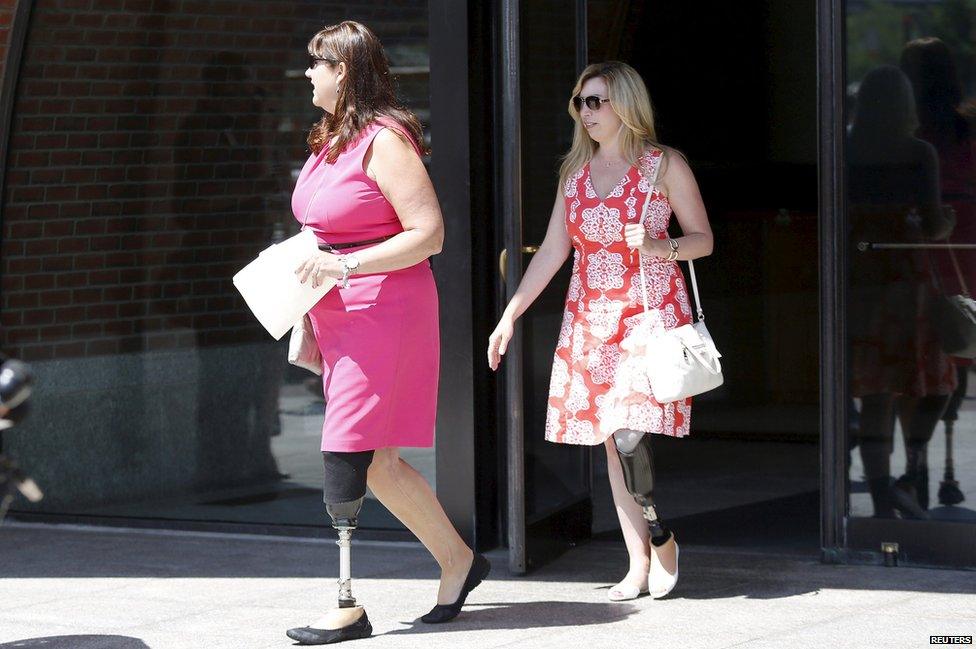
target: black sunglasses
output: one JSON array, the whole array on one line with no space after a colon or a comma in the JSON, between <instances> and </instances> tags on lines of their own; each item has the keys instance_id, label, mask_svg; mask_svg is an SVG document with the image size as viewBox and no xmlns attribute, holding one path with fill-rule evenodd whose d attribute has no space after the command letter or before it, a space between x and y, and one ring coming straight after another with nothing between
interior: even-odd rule
<instances>
[{"instance_id":1,"label":"black sunglasses","mask_svg":"<svg viewBox=\"0 0 976 649\"><path fill-rule=\"evenodd\" d=\"M576 111L579 112L584 102L588 108L594 111L596 111L600 109L603 103L609 102L611 99L605 99L595 95L584 97L578 95L572 98L573 105Z\"/></svg>"},{"instance_id":2,"label":"black sunglasses","mask_svg":"<svg viewBox=\"0 0 976 649\"><path fill-rule=\"evenodd\" d=\"M329 58L325 57L321 57L314 55L309 55L308 64L308 69L315 69L316 65L320 62L325 62L331 65L335 65L339 63L334 59Z\"/></svg>"}]
</instances>

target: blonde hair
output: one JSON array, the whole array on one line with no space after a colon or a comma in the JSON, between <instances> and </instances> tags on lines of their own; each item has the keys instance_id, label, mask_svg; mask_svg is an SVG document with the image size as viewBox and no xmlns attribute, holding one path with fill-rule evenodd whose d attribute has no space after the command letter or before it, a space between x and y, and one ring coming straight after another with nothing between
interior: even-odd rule
<instances>
[{"instance_id":1,"label":"blonde hair","mask_svg":"<svg viewBox=\"0 0 976 649\"><path fill-rule=\"evenodd\" d=\"M623 126L620 138L621 151L629 164L634 165L649 147L662 151L662 158L656 177L661 179L669 150L657 142L652 104L646 86L637 71L625 63L618 61L608 61L587 66L578 79L568 104L568 112L575 122L572 146L563 158L559 173L560 188L564 186L568 179L592 159L599 146L588 134L582 124L580 113L574 108L572 98L580 95L583 85L592 78L602 77L607 85L610 106L621 120Z\"/></svg>"}]
</instances>

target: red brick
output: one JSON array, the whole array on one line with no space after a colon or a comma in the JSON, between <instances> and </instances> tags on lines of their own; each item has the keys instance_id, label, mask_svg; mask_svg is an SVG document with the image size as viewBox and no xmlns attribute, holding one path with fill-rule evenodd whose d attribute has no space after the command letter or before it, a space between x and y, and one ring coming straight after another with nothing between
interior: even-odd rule
<instances>
[{"instance_id":1,"label":"red brick","mask_svg":"<svg viewBox=\"0 0 976 649\"><path fill-rule=\"evenodd\" d=\"M56 133L47 133L49 134L37 135L35 138L35 147L41 149L46 149L61 148L65 147L68 141L68 137L64 134Z\"/></svg>"},{"instance_id":2,"label":"red brick","mask_svg":"<svg viewBox=\"0 0 976 649\"><path fill-rule=\"evenodd\" d=\"M63 174L64 182L71 183L92 183L96 181L96 172L94 169L86 168L73 168L64 170Z\"/></svg>"},{"instance_id":3,"label":"red brick","mask_svg":"<svg viewBox=\"0 0 976 649\"><path fill-rule=\"evenodd\" d=\"M28 258L5 258L6 271L16 273L34 273L42 270L42 260L37 258L30 257Z\"/></svg>"},{"instance_id":4,"label":"red brick","mask_svg":"<svg viewBox=\"0 0 976 649\"><path fill-rule=\"evenodd\" d=\"M85 352L86 356L109 355L113 355L119 353L119 347L116 340L108 339L101 339L87 342Z\"/></svg>"},{"instance_id":5,"label":"red brick","mask_svg":"<svg viewBox=\"0 0 976 649\"><path fill-rule=\"evenodd\" d=\"M71 328L72 337L77 338L90 338L99 337L103 332L103 325L99 322L84 322L82 323L74 324Z\"/></svg>"},{"instance_id":6,"label":"red brick","mask_svg":"<svg viewBox=\"0 0 976 649\"><path fill-rule=\"evenodd\" d=\"M77 151L52 151L50 154L50 161L52 165L65 166L69 166L81 164L83 159L82 153Z\"/></svg>"},{"instance_id":7,"label":"red brick","mask_svg":"<svg viewBox=\"0 0 976 649\"><path fill-rule=\"evenodd\" d=\"M63 273L57 275L57 284L58 288L75 288L87 285L88 278L87 273L81 272L75 272L71 273Z\"/></svg>"},{"instance_id":8,"label":"red brick","mask_svg":"<svg viewBox=\"0 0 976 649\"><path fill-rule=\"evenodd\" d=\"M104 268L105 264L104 256L101 254L89 254L85 255L77 255L74 259L74 267L79 270L99 269Z\"/></svg>"},{"instance_id":9,"label":"red brick","mask_svg":"<svg viewBox=\"0 0 976 649\"><path fill-rule=\"evenodd\" d=\"M69 290L51 290L41 292L39 295L40 304L43 306L53 307L69 305L72 301L72 292Z\"/></svg>"},{"instance_id":10,"label":"red brick","mask_svg":"<svg viewBox=\"0 0 976 649\"><path fill-rule=\"evenodd\" d=\"M57 323L79 322L85 319L86 307L82 306L71 306L69 307L60 307L55 312L55 319Z\"/></svg>"},{"instance_id":11,"label":"red brick","mask_svg":"<svg viewBox=\"0 0 976 649\"><path fill-rule=\"evenodd\" d=\"M39 298L37 292L14 293L7 293L5 292L3 296L5 306L10 309L19 309L30 308L39 306Z\"/></svg>"},{"instance_id":12,"label":"red brick","mask_svg":"<svg viewBox=\"0 0 976 649\"><path fill-rule=\"evenodd\" d=\"M73 221L60 220L58 221L49 221L44 224L44 237L61 237L73 234L75 225Z\"/></svg>"},{"instance_id":13,"label":"red brick","mask_svg":"<svg viewBox=\"0 0 976 649\"><path fill-rule=\"evenodd\" d=\"M85 354L86 344L83 342L73 342L69 343L60 343L53 346L54 356L58 358L70 358L82 356Z\"/></svg>"},{"instance_id":14,"label":"red brick","mask_svg":"<svg viewBox=\"0 0 976 649\"><path fill-rule=\"evenodd\" d=\"M22 320L24 325L30 325L34 326L39 325L52 324L54 320L55 311L50 309L43 309L39 310L28 310L24 311Z\"/></svg>"},{"instance_id":15,"label":"red brick","mask_svg":"<svg viewBox=\"0 0 976 649\"><path fill-rule=\"evenodd\" d=\"M133 293L133 288L130 286L119 286L115 287L106 287L103 291L103 299L107 301L128 301L132 299Z\"/></svg>"},{"instance_id":16,"label":"red brick","mask_svg":"<svg viewBox=\"0 0 976 649\"><path fill-rule=\"evenodd\" d=\"M102 270L100 271L93 271L89 273L89 282L93 285L117 284L119 281L119 271L115 270Z\"/></svg>"},{"instance_id":17,"label":"red brick","mask_svg":"<svg viewBox=\"0 0 976 649\"><path fill-rule=\"evenodd\" d=\"M124 181L126 172L124 167L104 167L97 170L97 180L104 183L119 182Z\"/></svg>"},{"instance_id":18,"label":"red brick","mask_svg":"<svg viewBox=\"0 0 976 649\"><path fill-rule=\"evenodd\" d=\"M74 116L60 116L55 118L55 129L59 131L81 131L85 129L86 118ZM63 86L78 86L87 84L70 84L66 82L61 84L61 91L69 96L75 96L83 94L79 88L72 87L66 88Z\"/></svg>"},{"instance_id":19,"label":"red brick","mask_svg":"<svg viewBox=\"0 0 976 649\"><path fill-rule=\"evenodd\" d=\"M76 148L80 149L85 148L93 148L97 146L98 140L98 136L90 133L73 133L67 136L67 147Z\"/></svg>"},{"instance_id":20,"label":"red brick","mask_svg":"<svg viewBox=\"0 0 976 649\"><path fill-rule=\"evenodd\" d=\"M46 272L65 271L73 269L73 260L69 257L47 257L42 260L42 269Z\"/></svg>"},{"instance_id":21,"label":"red brick","mask_svg":"<svg viewBox=\"0 0 976 649\"><path fill-rule=\"evenodd\" d=\"M42 274L40 275L28 275L24 277L24 285L27 290L41 290L55 287L55 275L51 274Z\"/></svg>"},{"instance_id":22,"label":"red brick","mask_svg":"<svg viewBox=\"0 0 976 649\"><path fill-rule=\"evenodd\" d=\"M58 325L40 327L38 334L41 341L61 340L70 337L71 331L70 326Z\"/></svg>"},{"instance_id":23,"label":"red brick","mask_svg":"<svg viewBox=\"0 0 976 649\"><path fill-rule=\"evenodd\" d=\"M91 203L87 202L81 203L76 202L74 203L65 203L60 206L60 216L63 218L68 218L76 220L90 218L92 214L91 207ZM77 229L76 225L76 232L80 234L84 231Z\"/></svg>"},{"instance_id":24,"label":"red brick","mask_svg":"<svg viewBox=\"0 0 976 649\"><path fill-rule=\"evenodd\" d=\"M26 252L28 255L35 256L49 255L57 252L57 241L50 239L39 239L35 240L26 241Z\"/></svg>"},{"instance_id":25,"label":"red brick","mask_svg":"<svg viewBox=\"0 0 976 649\"><path fill-rule=\"evenodd\" d=\"M92 184L90 185L82 185L77 187L77 197L81 200L95 200L107 198L107 187L103 184Z\"/></svg>"},{"instance_id":26,"label":"red brick","mask_svg":"<svg viewBox=\"0 0 976 649\"><path fill-rule=\"evenodd\" d=\"M134 333L133 323L131 321L121 320L111 320L103 324L103 330L106 335L117 336L125 335Z\"/></svg>"},{"instance_id":27,"label":"red brick","mask_svg":"<svg viewBox=\"0 0 976 649\"><path fill-rule=\"evenodd\" d=\"M120 237L116 236L97 236L91 238L90 243L91 249L100 251L111 250L116 250L120 249Z\"/></svg>"},{"instance_id":28,"label":"red brick","mask_svg":"<svg viewBox=\"0 0 976 649\"><path fill-rule=\"evenodd\" d=\"M104 220L84 218L75 221L75 233L79 235L95 235L103 233L105 229ZM64 209L62 207L62 214L64 213Z\"/></svg>"},{"instance_id":29,"label":"red brick","mask_svg":"<svg viewBox=\"0 0 976 649\"><path fill-rule=\"evenodd\" d=\"M17 187L13 187L9 190L12 201L21 202L31 202L43 200L44 192L44 187L36 187L21 186ZM6 212L9 217L9 207Z\"/></svg>"},{"instance_id":30,"label":"red brick","mask_svg":"<svg viewBox=\"0 0 976 649\"><path fill-rule=\"evenodd\" d=\"M26 151L18 153L16 164L20 167L42 167L48 165L50 158L50 153L38 151Z\"/></svg>"},{"instance_id":31,"label":"red brick","mask_svg":"<svg viewBox=\"0 0 976 649\"><path fill-rule=\"evenodd\" d=\"M148 312L148 305L143 302L125 302L117 305L119 318L131 318L145 316Z\"/></svg>"},{"instance_id":32,"label":"red brick","mask_svg":"<svg viewBox=\"0 0 976 649\"><path fill-rule=\"evenodd\" d=\"M73 185L59 185L48 187L45 191L45 200L54 203L73 200L77 197L77 188Z\"/></svg>"},{"instance_id":33,"label":"red brick","mask_svg":"<svg viewBox=\"0 0 976 649\"><path fill-rule=\"evenodd\" d=\"M105 320L117 318L119 313L119 305L115 304L96 304L88 307L86 313L86 318L94 320Z\"/></svg>"},{"instance_id":34,"label":"red brick","mask_svg":"<svg viewBox=\"0 0 976 649\"><path fill-rule=\"evenodd\" d=\"M38 329L33 327L29 328L16 328L10 329L5 332L5 337L8 343L13 345L34 342L38 340Z\"/></svg>"},{"instance_id":35,"label":"red brick","mask_svg":"<svg viewBox=\"0 0 976 649\"><path fill-rule=\"evenodd\" d=\"M7 237L21 239L37 237L41 236L43 224L36 222L16 222L14 223L9 223L6 228Z\"/></svg>"}]
</instances>

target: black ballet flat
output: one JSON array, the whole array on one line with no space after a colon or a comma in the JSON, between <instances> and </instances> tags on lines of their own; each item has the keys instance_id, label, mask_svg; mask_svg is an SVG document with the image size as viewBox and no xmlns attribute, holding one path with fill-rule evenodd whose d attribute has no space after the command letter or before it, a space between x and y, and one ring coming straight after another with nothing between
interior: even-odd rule
<instances>
[{"instance_id":1,"label":"black ballet flat","mask_svg":"<svg viewBox=\"0 0 976 649\"><path fill-rule=\"evenodd\" d=\"M372 632L372 627L364 610L361 617L351 625L338 629L320 629L305 627L289 629L285 634L290 638L297 641L302 645L317 645L332 644L350 640L368 638Z\"/></svg>"},{"instance_id":2,"label":"black ballet flat","mask_svg":"<svg viewBox=\"0 0 976 649\"><path fill-rule=\"evenodd\" d=\"M458 598L454 603L445 605L436 605L425 615L420 618L423 623L434 624L447 622L458 616L468 594L486 578L490 571L491 567L490 563L483 555L475 554L474 559L467 575L460 594Z\"/></svg>"}]
</instances>

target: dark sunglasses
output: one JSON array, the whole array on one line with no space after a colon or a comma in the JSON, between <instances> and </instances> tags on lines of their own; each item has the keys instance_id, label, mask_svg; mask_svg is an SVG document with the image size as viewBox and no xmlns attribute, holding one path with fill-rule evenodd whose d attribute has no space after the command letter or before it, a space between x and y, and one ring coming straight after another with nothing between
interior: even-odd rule
<instances>
[{"instance_id":1,"label":"dark sunglasses","mask_svg":"<svg viewBox=\"0 0 976 649\"><path fill-rule=\"evenodd\" d=\"M611 99L605 99L594 95L583 97L578 95L572 98L573 105L576 111L579 112L584 102L588 108L594 111L596 111L600 109L603 103L609 102Z\"/></svg>"},{"instance_id":2,"label":"dark sunglasses","mask_svg":"<svg viewBox=\"0 0 976 649\"><path fill-rule=\"evenodd\" d=\"M331 65L335 65L339 62L330 58L325 57L321 57L313 55L309 55L308 64L308 69L315 69L315 68L319 62L325 62Z\"/></svg>"}]
</instances>

